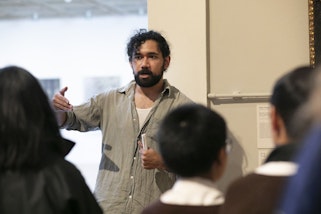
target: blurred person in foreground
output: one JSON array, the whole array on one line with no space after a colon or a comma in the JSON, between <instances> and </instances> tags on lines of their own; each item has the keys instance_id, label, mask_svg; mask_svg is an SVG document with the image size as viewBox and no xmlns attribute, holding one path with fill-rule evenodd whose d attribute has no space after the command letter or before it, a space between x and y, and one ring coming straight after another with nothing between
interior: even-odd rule
<instances>
[{"instance_id":1,"label":"blurred person in foreground","mask_svg":"<svg viewBox=\"0 0 321 214\"><path fill-rule=\"evenodd\" d=\"M296 156L294 161L299 165L297 174L290 178L286 186L282 199L281 199L276 213L279 214L303 214L302 213L317 214L321 213L321 202L320 204L321 196L321 159L321 68L319 65L316 69L315 81L313 85L313 89L312 94L308 103L302 107L295 120L292 126L294 131L298 132L298 131L303 130L307 133L304 137L302 147Z\"/></svg>"},{"instance_id":2,"label":"blurred person in foreground","mask_svg":"<svg viewBox=\"0 0 321 214\"><path fill-rule=\"evenodd\" d=\"M94 197L81 174L75 166L64 159L64 157L71 149L74 143L61 137L54 112L46 95L41 86L35 77L25 69L14 66L10 66L0 69L0 180L0 214L101 214L102 212Z\"/></svg>"},{"instance_id":3,"label":"blurred person in foreground","mask_svg":"<svg viewBox=\"0 0 321 214\"><path fill-rule=\"evenodd\" d=\"M177 214L182 213L187 214L198 213L196 214L218 213L220 207L224 201L224 196L217 188L215 182L223 175L227 161L227 147L229 147L226 142L227 134L227 129L225 121L219 114L204 106L197 104L191 104L182 106L168 114L162 122L158 134L159 148L163 159L167 168L171 171L178 175L178 179L174 185L173 188L161 195L160 199L155 201L148 207L144 209L143 214L171 214L169 213Z\"/></svg>"},{"instance_id":4,"label":"blurred person in foreground","mask_svg":"<svg viewBox=\"0 0 321 214\"><path fill-rule=\"evenodd\" d=\"M292 160L300 146L299 145L300 136L304 134L304 130L297 132L292 131L291 126L293 120L298 111L308 100L311 90L311 83L314 72L313 68L309 66L300 66L284 74L275 82L270 100L270 112L272 136L275 147L267 158L264 164L255 169L255 171L247 175L232 182L228 188L226 194L225 202L222 208L222 214L269 214L273 213L280 197L286 181L289 177L294 175L297 171L297 165Z\"/></svg>"}]
</instances>

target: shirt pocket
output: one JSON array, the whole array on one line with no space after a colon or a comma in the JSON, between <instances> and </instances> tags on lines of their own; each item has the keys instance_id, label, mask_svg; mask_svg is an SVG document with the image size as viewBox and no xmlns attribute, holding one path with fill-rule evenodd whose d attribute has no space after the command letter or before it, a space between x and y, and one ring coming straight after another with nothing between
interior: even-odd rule
<instances>
[{"instance_id":1,"label":"shirt pocket","mask_svg":"<svg viewBox=\"0 0 321 214\"><path fill-rule=\"evenodd\" d=\"M158 151L157 133L160 125L161 121L160 119L154 118L152 122L147 128L145 134L146 132L146 138L148 147L149 147L157 151Z\"/></svg>"}]
</instances>

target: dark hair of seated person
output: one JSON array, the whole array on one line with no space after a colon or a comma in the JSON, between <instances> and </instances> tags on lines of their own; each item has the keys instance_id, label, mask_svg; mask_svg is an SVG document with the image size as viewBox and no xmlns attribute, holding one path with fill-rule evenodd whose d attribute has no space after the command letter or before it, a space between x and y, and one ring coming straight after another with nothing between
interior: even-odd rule
<instances>
[{"instance_id":1,"label":"dark hair of seated person","mask_svg":"<svg viewBox=\"0 0 321 214\"><path fill-rule=\"evenodd\" d=\"M59 131L56 120L48 99L39 82L33 75L26 70L22 68L14 66L10 66L0 69L0 160L0 171L15 170L23 170L38 169L47 164L54 157L58 155L63 156L69 152L74 143L70 141L63 139Z\"/></svg>"},{"instance_id":2,"label":"dark hair of seated person","mask_svg":"<svg viewBox=\"0 0 321 214\"><path fill-rule=\"evenodd\" d=\"M160 151L167 167L181 177L189 177L198 176L209 172L214 162L220 163L220 150L226 146L227 129L225 121L223 117L214 111L202 105L194 104L187 104L174 110L167 115L162 122L159 129L158 136Z\"/></svg>"}]
</instances>

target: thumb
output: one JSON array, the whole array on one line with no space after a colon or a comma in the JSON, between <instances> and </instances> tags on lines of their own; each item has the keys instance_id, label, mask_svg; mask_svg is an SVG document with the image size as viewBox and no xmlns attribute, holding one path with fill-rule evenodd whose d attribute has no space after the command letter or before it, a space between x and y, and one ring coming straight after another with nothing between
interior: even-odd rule
<instances>
[{"instance_id":1,"label":"thumb","mask_svg":"<svg viewBox=\"0 0 321 214\"><path fill-rule=\"evenodd\" d=\"M59 92L63 97L65 93L68 89L67 85L66 87L62 88Z\"/></svg>"}]
</instances>

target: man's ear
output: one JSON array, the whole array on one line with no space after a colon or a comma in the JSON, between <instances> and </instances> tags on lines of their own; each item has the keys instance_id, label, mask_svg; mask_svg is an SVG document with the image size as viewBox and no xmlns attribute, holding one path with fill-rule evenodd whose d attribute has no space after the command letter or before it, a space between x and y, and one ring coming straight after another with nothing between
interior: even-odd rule
<instances>
[{"instance_id":1,"label":"man's ear","mask_svg":"<svg viewBox=\"0 0 321 214\"><path fill-rule=\"evenodd\" d=\"M273 133L279 129L278 121L278 117L276 109L274 106L271 106L270 109L270 115L271 125L272 131Z\"/></svg>"},{"instance_id":2,"label":"man's ear","mask_svg":"<svg viewBox=\"0 0 321 214\"><path fill-rule=\"evenodd\" d=\"M169 68L170 60L171 60L170 56L166 57L164 59L164 70L167 70L168 66Z\"/></svg>"},{"instance_id":3,"label":"man's ear","mask_svg":"<svg viewBox=\"0 0 321 214\"><path fill-rule=\"evenodd\" d=\"M221 148L218 154L218 160L214 162L213 163L211 170L212 174L212 178L214 182L215 181L222 177L225 171L227 163L228 155L224 146L223 148Z\"/></svg>"},{"instance_id":4,"label":"man's ear","mask_svg":"<svg viewBox=\"0 0 321 214\"><path fill-rule=\"evenodd\" d=\"M287 136L287 134L284 122L283 120L277 111L275 107L271 106L271 113L270 111L271 117L271 130L274 143L277 145L286 143L288 141Z\"/></svg>"}]
</instances>

